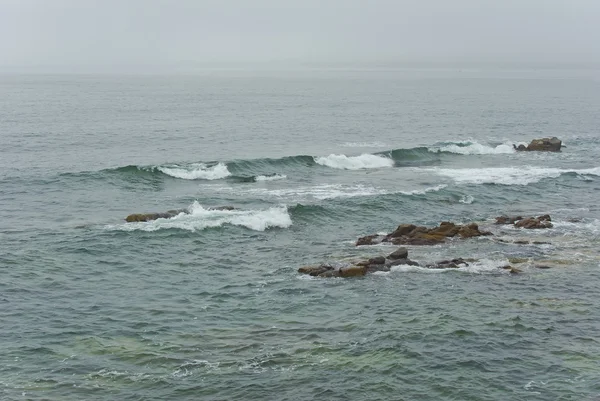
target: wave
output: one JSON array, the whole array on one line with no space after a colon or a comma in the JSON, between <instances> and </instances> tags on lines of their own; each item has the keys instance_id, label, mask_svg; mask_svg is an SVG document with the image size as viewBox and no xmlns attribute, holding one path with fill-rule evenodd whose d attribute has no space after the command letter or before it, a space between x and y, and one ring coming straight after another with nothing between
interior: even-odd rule
<instances>
[{"instance_id":1,"label":"wave","mask_svg":"<svg viewBox=\"0 0 600 401\"><path fill-rule=\"evenodd\" d=\"M435 153L451 153L463 155L481 155L504 154L509 154L516 153L512 142L508 142L495 146L490 146L479 143L475 141L460 141L462 142L447 143L428 148L429 151Z\"/></svg>"},{"instance_id":2,"label":"wave","mask_svg":"<svg viewBox=\"0 0 600 401\"><path fill-rule=\"evenodd\" d=\"M194 164L186 165L158 166L155 168L161 172L172 177L190 180L196 180L200 179L207 180L213 180L225 178L231 176L231 173L226 165L222 163L218 163L212 166L208 166L203 163L192 163Z\"/></svg>"},{"instance_id":3,"label":"wave","mask_svg":"<svg viewBox=\"0 0 600 401\"><path fill-rule=\"evenodd\" d=\"M271 228L289 228L292 224L292 220L286 206L272 207L265 210L218 210L206 209L196 201L188 208L189 213L182 213L171 218L163 219L163 218L148 222L129 223L107 226L106 229L125 231L145 231L150 232L165 229L178 229L187 230L192 232L211 228L221 227L225 225L241 226L256 231L264 231Z\"/></svg>"},{"instance_id":4,"label":"wave","mask_svg":"<svg viewBox=\"0 0 600 401\"><path fill-rule=\"evenodd\" d=\"M258 182L263 181L272 181L285 179L288 177L285 175L277 174L274 174L270 175L262 175L256 176L254 177L254 181Z\"/></svg>"},{"instance_id":5,"label":"wave","mask_svg":"<svg viewBox=\"0 0 600 401\"><path fill-rule=\"evenodd\" d=\"M448 186L443 184L437 186L407 191L397 190L393 190L358 184L354 185L334 184L320 184L320 185L289 188L267 188L261 187L253 188L245 187L242 189L230 186L216 187L212 187L210 190L224 192L232 192L238 195L242 193L253 197L270 198L284 202L302 202L318 200L319 201L340 198L349 198L398 194L410 196L424 195L430 192L440 191Z\"/></svg>"},{"instance_id":6,"label":"wave","mask_svg":"<svg viewBox=\"0 0 600 401\"><path fill-rule=\"evenodd\" d=\"M394 161L387 157L371 154L364 154L357 156L348 156L341 154L330 154L329 156L323 157L315 157L315 161L317 164L337 169L353 170L368 169L392 167L394 166Z\"/></svg>"},{"instance_id":7,"label":"wave","mask_svg":"<svg viewBox=\"0 0 600 401\"><path fill-rule=\"evenodd\" d=\"M386 147L386 144L382 142L376 141L374 142L347 142L341 145L342 147L357 148L379 148Z\"/></svg>"},{"instance_id":8,"label":"wave","mask_svg":"<svg viewBox=\"0 0 600 401\"><path fill-rule=\"evenodd\" d=\"M521 167L483 168L447 169L436 168L427 170L436 174L453 179L455 182L465 184L487 184L510 185L520 185L524 186L533 183L535 183L547 178L557 178L564 174L575 174L578 176L586 176L591 175L600 176L600 167L585 169L564 169L544 167L520 166Z\"/></svg>"}]
</instances>

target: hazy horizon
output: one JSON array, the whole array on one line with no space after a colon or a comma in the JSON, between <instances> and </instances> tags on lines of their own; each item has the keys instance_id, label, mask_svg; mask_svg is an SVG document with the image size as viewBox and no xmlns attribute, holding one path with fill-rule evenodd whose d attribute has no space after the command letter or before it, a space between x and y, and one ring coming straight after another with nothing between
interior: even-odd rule
<instances>
[{"instance_id":1,"label":"hazy horizon","mask_svg":"<svg viewBox=\"0 0 600 401\"><path fill-rule=\"evenodd\" d=\"M533 0L496 2L427 0L419 2L384 0L277 1L273 0L229 1L206 0L169 2L165 0L131 0L123 4L116 1L76 0L0 0L0 72L163 72L192 71L199 68L234 67L356 65L375 66L446 65L563 65L600 66L600 53L596 41L600 34L600 3L590 0L558 1Z\"/></svg>"}]
</instances>

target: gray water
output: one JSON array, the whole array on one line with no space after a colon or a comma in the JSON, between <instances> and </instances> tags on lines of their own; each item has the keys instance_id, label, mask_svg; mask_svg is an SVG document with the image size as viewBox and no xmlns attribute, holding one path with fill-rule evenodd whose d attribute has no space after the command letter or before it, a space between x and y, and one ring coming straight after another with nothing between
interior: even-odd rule
<instances>
[{"instance_id":1,"label":"gray water","mask_svg":"<svg viewBox=\"0 0 600 401\"><path fill-rule=\"evenodd\" d=\"M591 70L441 70L211 71L192 76L0 76L0 398L8 400L230 400L335 400L593 400L600 397L599 289L600 177L600 72ZM349 279L322 279L298 274L299 266L391 253L394 246L354 247L358 236L393 230L400 222L436 226L440 221L475 222L496 235L408 249L411 258L423 264L452 257L476 258L469 267L444 271L398 265L393 271ZM551 214L554 228L532 231L493 225L495 215L516 214ZM561 137L566 146L561 153L514 153L512 145L547 136ZM125 223L129 213L158 212L185 207L192 213L145 223ZM498 267L515 262L522 273L513 275ZM209 210L222 205L234 205L235 211ZM514 244L523 239L547 244Z\"/></svg>"}]
</instances>

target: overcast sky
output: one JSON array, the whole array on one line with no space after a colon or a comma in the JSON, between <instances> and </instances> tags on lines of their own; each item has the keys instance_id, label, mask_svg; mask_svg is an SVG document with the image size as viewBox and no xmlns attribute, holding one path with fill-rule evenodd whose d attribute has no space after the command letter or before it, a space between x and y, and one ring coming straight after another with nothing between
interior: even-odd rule
<instances>
[{"instance_id":1,"label":"overcast sky","mask_svg":"<svg viewBox=\"0 0 600 401\"><path fill-rule=\"evenodd\" d=\"M71 68L167 68L208 63L257 62L423 62L600 62L600 0L0 0L0 68L22 67L40 68L61 66Z\"/></svg>"}]
</instances>

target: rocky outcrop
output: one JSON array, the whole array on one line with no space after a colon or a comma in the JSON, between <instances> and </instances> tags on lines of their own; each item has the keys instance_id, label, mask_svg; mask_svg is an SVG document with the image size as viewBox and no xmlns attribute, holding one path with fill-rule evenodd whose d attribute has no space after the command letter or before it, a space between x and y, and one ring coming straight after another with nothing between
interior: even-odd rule
<instances>
[{"instance_id":1,"label":"rocky outcrop","mask_svg":"<svg viewBox=\"0 0 600 401\"><path fill-rule=\"evenodd\" d=\"M456 237L465 238L469 238L486 235L493 235L489 232L485 231L480 231L478 225L474 223L466 225L460 225L450 222L442 222L438 227L430 228L408 224L401 224L392 232L386 235L371 235L359 238L356 243L356 246L365 245L372 245L387 242L397 245L433 245L445 242L447 238Z\"/></svg>"},{"instance_id":2,"label":"rocky outcrop","mask_svg":"<svg viewBox=\"0 0 600 401\"><path fill-rule=\"evenodd\" d=\"M182 213L189 214L189 209L176 209L174 210L170 210L166 212L154 213L150 213L132 214L128 215L125 219L126 222L146 222L156 220L162 218L171 218L176 216ZM209 208L209 210L213 210L228 211L235 210L234 206L218 206L220 207Z\"/></svg>"},{"instance_id":3,"label":"rocky outcrop","mask_svg":"<svg viewBox=\"0 0 600 401\"><path fill-rule=\"evenodd\" d=\"M546 214L541 216L536 217L532 217L512 216L514 217L504 216L496 217L496 224L511 224L516 227L528 229L544 229L553 227L550 215Z\"/></svg>"},{"instance_id":4,"label":"rocky outcrop","mask_svg":"<svg viewBox=\"0 0 600 401\"><path fill-rule=\"evenodd\" d=\"M512 145L518 151L541 151L560 152L562 145L562 141L555 137L550 138L533 139L527 146L521 144L520 146Z\"/></svg>"}]
</instances>

